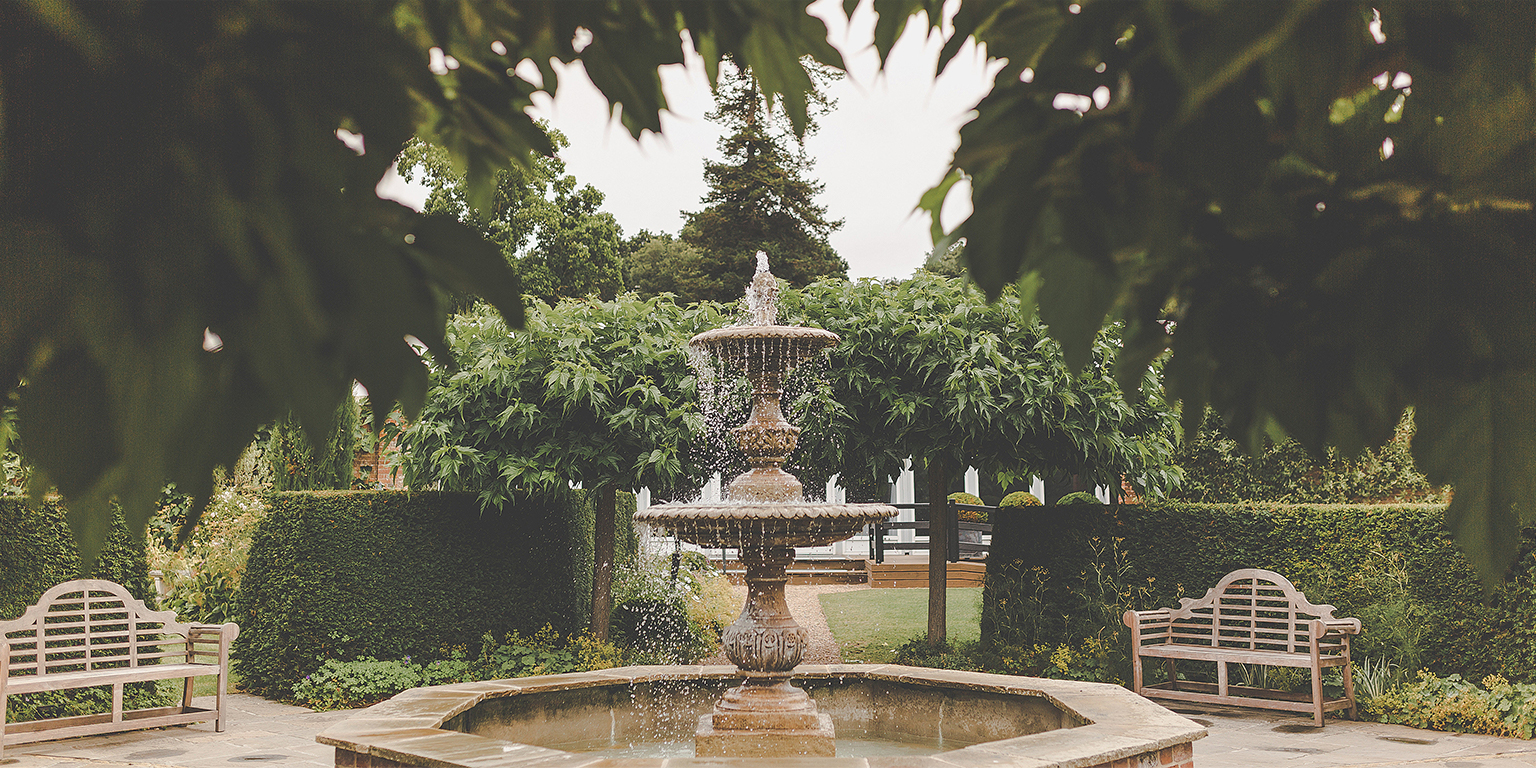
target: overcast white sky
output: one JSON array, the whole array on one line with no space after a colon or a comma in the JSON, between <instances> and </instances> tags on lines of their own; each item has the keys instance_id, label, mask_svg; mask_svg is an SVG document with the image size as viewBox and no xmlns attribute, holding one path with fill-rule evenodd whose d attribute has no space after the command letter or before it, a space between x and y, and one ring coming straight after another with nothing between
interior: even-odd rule
<instances>
[{"instance_id":1,"label":"overcast white sky","mask_svg":"<svg viewBox=\"0 0 1536 768\"><path fill-rule=\"evenodd\" d=\"M827 21L831 41L842 53L851 75L831 87L838 108L820 120L820 132L808 140L807 149L815 159L814 176L826 185L820 199L831 219L844 218L845 226L831 237L832 246L849 262L851 277L908 277L930 250L927 217L912 213L922 193L942 179L958 140L958 130L991 86L992 74L979 53L968 44L938 80L931 76L942 42L935 37L924 40L917 25L910 27L895 47L882 74L872 45L874 18L866 3L847 21L837 0L819 0L811 11ZM663 135L646 135L637 143L616 120L609 120L607 103L584 76L562 72L558 98L537 103L535 112L569 137L571 145L560 153L572 175L606 194L604 209L615 216L627 235L642 230L676 233L683 224L682 211L696 211L706 190L702 175L704 159L717 159L718 126L703 119L713 100L700 62L689 66L665 68L661 75L671 111L662 115ZM948 228L968 214L968 190L956 189L944 213ZM402 189L385 181L380 193L419 207L425 191Z\"/></svg>"}]
</instances>

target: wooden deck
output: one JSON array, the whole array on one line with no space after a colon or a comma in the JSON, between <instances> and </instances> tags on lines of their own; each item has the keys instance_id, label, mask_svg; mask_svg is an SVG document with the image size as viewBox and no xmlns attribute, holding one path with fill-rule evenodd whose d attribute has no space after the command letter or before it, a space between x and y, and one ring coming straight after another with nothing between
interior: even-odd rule
<instances>
[{"instance_id":1,"label":"wooden deck","mask_svg":"<svg viewBox=\"0 0 1536 768\"><path fill-rule=\"evenodd\" d=\"M787 569L788 585L823 584L865 584L870 582L865 558L834 558L830 559L798 559ZM723 569L732 584L740 585L745 583L744 577L745 569L739 560L727 560ZM721 567L720 560L711 561L717 568Z\"/></svg>"},{"instance_id":2,"label":"wooden deck","mask_svg":"<svg viewBox=\"0 0 1536 768\"><path fill-rule=\"evenodd\" d=\"M887 556L884 563L870 563L870 585L874 588L927 588L929 563L926 556ZM983 561L948 562L946 579L947 587L983 587L986 567Z\"/></svg>"}]
</instances>

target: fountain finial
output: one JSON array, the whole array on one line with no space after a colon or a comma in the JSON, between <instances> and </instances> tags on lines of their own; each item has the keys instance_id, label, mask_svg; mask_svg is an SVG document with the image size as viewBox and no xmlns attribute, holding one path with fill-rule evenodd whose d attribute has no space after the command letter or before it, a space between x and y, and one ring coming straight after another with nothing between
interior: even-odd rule
<instances>
[{"instance_id":1,"label":"fountain finial","mask_svg":"<svg viewBox=\"0 0 1536 768\"><path fill-rule=\"evenodd\" d=\"M757 268L746 297L753 325L762 326L777 325L777 298L778 288L776 279L769 269L767 254L763 250L756 253L757 261Z\"/></svg>"}]
</instances>

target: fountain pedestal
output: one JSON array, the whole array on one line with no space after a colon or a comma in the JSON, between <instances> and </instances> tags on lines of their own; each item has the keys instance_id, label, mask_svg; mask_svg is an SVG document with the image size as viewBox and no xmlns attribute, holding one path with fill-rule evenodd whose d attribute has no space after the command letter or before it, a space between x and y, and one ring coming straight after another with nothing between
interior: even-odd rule
<instances>
[{"instance_id":1,"label":"fountain pedestal","mask_svg":"<svg viewBox=\"0 0 1536 768\"><path fill-rule=\"evenodd\" d=\"M743 684L727 691L711 713L700 717L695 742L696 757L744 757L835 756L833 723L790 678L802 657L809 637L791 616L784 598L787 566L794 560L794 547L822 545L849 538L871 522L894 516L895 508L876 504L806 504L800 481L781 467L795 448L800 431L785 420L780 403L784 378L798 363L835 345L839 336L821 329L775 325L777 284L759 252L759 269L747 294L754 324L706 331L690 340L691 347L713 354L740 372L752 383L752 411L747 422L731 431L752 468L727 485L727 504L660 504L636 515L636 520L670 529L682 539L704 547L739 547L746 570L748 596L741 617L721 634L726 656L743 672Z\"/></svg>"},{"instance_id":2,"label":"fountain pedestal","mask_svg":"<svg viewBox=\"0 0 1536 768\"><path fill-rule=\"evenodd\" d=\"M742 615L722 633L722 645L727 657L745 673L743 684L727 691L709 715L701 715L695 741L695 754L700 757L743 756L835 756L834 733L830 716L820 713L807 694L790 683L793 669L799 664L808 641L807 633L793 619L785 602L786 567L795 559L793 546L743 547L742 554L749 591Z\"/></svg>"}]
</instances>

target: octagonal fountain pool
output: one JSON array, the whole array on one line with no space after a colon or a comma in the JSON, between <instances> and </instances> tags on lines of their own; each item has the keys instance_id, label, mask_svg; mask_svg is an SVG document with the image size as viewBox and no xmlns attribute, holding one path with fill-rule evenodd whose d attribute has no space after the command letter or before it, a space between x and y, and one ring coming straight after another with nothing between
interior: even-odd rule
<instances>
[{"instance_id":1,"label":"octagonal fountain pool","mask_svg":"<svg viewBox=\"0 0 1536 768\"><path fill-rule=\"evenodd\" d=\"M727 688L742 683L741 671L731 667L640 667L412 689L321 732L317 741L336 747L336 766L347 768L538 768L587 765L642 766L797 764L836 766L911 766L1000 765L1071 768L1098 766L1192 766L1192 742L1206 734L1199 725L1117 686L889 665L800 666L794 678L837 729L837 757L694 757L695 727Z\"/></svg>"}]
</instances>

